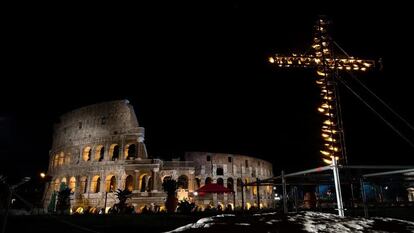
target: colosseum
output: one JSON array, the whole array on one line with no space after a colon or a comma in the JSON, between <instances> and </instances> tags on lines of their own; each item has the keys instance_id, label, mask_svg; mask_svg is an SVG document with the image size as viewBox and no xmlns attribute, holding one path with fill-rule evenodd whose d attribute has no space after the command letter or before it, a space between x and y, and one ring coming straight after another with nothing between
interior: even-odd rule
<instances>
[{"instance_id":1,"label":"colosseum","mask_svg":"<svg viewBox=\"0 0 414 233\"><path fill-rule=\"evenodd\" d=\"M182 158L169 161L151 158L148 153L144 142L145 136L144 128L139 125L132 105L126 100L121 100L91 105L74 110L61 116L59 121L54 127L53 141L49 156L49 163L48 174L52 179L44 194L44 207L49 206L54 192L59 190L63 182L74 192L71 199L71 211L82 211L86 209L92 211L105 209L106 211L117 202L114 191L118 189L127 189L132 191L132 196L128 201L134 208L136 212L140 212L144 206L151 207L155 206L163 208L166 196L162 189L162 181L168 177L176 180L178 184L177 196L180 200L185 199L193 201L202 209L209 206L238 207L242 205L242 189L246 208L257 205L257 187L251 187L241 188L242 181L246 183L260 179L272 177L272 164L264 160L248 156L222 153L194 152L187 152ZM232 194L210 194L203 196L197 195L196 190L208 183L217 183L236 191ZM268 207L272 205L272 187L259 187L260 203L261 207Z\"/></svg>"}]
</instances>

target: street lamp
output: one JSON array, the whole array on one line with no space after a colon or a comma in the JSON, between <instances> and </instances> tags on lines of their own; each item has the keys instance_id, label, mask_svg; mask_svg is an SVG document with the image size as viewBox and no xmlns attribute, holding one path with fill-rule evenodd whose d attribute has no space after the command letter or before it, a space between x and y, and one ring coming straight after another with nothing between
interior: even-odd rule
<instances>
[{"instance_id":1,"label":"street lamp","mask_svg":"<svg viewBox=\"0 0 414 233\"><path fill-rule=\"evenodd\" d=\"M40 204L43 209L44 206L44 202L48 193L50 186L51 180L52 182L53 177L49 175L44 172L42 172L38 175L41 177L42 183L43 181L45 183L45 187L42 198Z\"/></svg>"}]
</instances>

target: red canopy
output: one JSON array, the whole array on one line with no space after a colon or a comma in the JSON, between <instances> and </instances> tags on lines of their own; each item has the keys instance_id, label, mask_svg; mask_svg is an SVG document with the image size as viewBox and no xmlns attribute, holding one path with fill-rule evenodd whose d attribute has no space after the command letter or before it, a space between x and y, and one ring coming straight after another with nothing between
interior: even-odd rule
<instances>
[{"instance_id":1,"label":"red canopy","mask_svg":"<svg viewBox=\"0 0 414 233\"><path fill-rule=\"evenodd\" d=\"M197 190L196 191L199 195L203 195L206 193L231 193L234 191L230 189L223 186L224 185L214 183L210 183L203 186Z\"/></svg>"}]
</instances>

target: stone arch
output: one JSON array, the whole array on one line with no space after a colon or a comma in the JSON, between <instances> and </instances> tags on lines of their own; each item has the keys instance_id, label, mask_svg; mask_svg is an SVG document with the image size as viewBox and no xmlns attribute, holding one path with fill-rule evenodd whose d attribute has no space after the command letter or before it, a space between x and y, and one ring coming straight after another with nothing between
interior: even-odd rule
<instances>
[{"instance_id":1,"label":"stone arch","mask_svg":"<svg viewBox=\"0 0 414 233\"><path fill-rule=\"evenodd\" d=\"M163 176L161 180L162 181L162 185L166 180L168 180L172 179L172 176L168 175L164 175L166 176Z\"/></svg>"},{"instance_id":2,"label":"stone arch","mask_svg":"<svg viewBox=\"0 0 414 233\"><path fill-rule=\"evenodd\" d=\"M178 188L187 189L188 189L189 185L189 180L187 176L186 175L182 175L180 176L179 176L177 180L177 184Z\"/></svg>"},{"instance_id":3,"label":"stone arch","mask_svg":"<svg viewBox=\"0 0 414 233\"><path fill-rule=\"evenodd\" d=\"M67 185L67 181L66 177L62 177L61 182L63 184Z\"/></svg>"},{"instance_id":4,"label":"stone arch","mask_svg":"<svg viewBox=\"0 0 414 233\"><path fill-rule=\"evenodd\" d=\"M136 144L127 144L125 148L124 154L125 154L124 158L127 159L132 159L137 157L137 148Z\"/></svg>"},{"instance_id":5,"label":"stone arch","mask_svg":"<svg viewBox=\"0 0 414 233\"><path fill-rule=\"evenodd\" d=\"M216 182L218 184L224 186L224 180L222 178L218 178Z\"/></svg>"},{"instance_id":6,"label":"stone arch","mask_svg":"<svg viewBox=\"0 0 414 233\"><path fill-rule=\"evenodd\" d=\"M53 164L54 162L54 167L57 167L59 164L59 154L56 154L54 157L54 161Z\"/></svg>"},{"instance_id":7,"label":"stone arch","mask_svg":"<svg viewBox=\"0 0 414 233\"><path fill-rule=\"evenodd\" d=\"M83 150L82 157L84 161L90 161L91 159L91 147L89 146L85 147Z\"/></svg>"},{"instance_id":8,"label":"stone arch","mask_svg":"<svg viewBox=\"0 0 414 233\"><path fill-rule=\"evenodd\" d=\"M218 211L224 211L225 209L225 207L223 203L219 202L217 203L217 207L216 207Z\"/></svg>"},{"instance_id":9,"label":"stone arch","mask_svg":"<svg viewBox=\"0 0 414 233\"><path fill-rule=\"evenodd\" d=\"M230 190L234 190L234 183L233 178L229 177L228 179L227 177L227 188L232 189Z\"/></svg>"},{"instance_id":10,"label":"stone arch","mask_svg":"<svg viewBox=\"0 0 414 233\"><path fill-rule=\"evenodd\" d=\"M71 157L70 153L67 153L64 160L65 160L64 163L68 165L69 165L71 161Z\"/></svg>"},{"instance_id":11,"label":"stone arch","mask_svg":"<svg viewBox=\"0 0 414 233\"><path fill-rule=\"evenodd\" d=\"M205 185L213 183L212 182L212 178L208 177L205 179Z\"/></svg>"},{"instance_id":12,"label":"stone arch","mask_svg":"<svg viewBox=\"0 0 414 233\"><path fill-rule=\"evenodd\" d=\"M242 190L242 180L243 179L239 178L237 180L237 192L241 192Z\"/></svg>"},{"instance_id":13,"label":"stone arch","mask_svg":"<svg viewBox=\"0 0 414 233\"><path fill-rule=\"evenodd\" d=\"M117 188L116 183L116 177L113 175L109 175L107 176L105 182L106 180L106 192L112 192L116 191Z\"/></svg>"},{"instance_id":14,"label":"stone arch","mask_svg":"<svg viewBox=\"0 0 414 233\"><path fill-rule=\"evenodd\" d=\"M105 149L103 145L99 145L95 148L95 152L94 161L102 161L104 158L104 151Z\"/></svg>"},{"instance_id":15,"label":"stone arch","mask_svg":"<svg viewBox=\"0 0 414 233\"><path fill-rule=\"evenodd\" d=\"M266 190L266 194L269 195L271 195L272 191L272 186L269 185L265 187L267 188L264 190Z\"/></svg>"},{"instance_id":16,"label":"stone arch","mask_svg":"<svg viewBox=\"0 0 414 233\"><path fill-rule=\"evenodd\" d=\"M248 211L251 207L251 205L248 201L246 204L246 207L245 207Z\"/></svg>"},{"instance_id":17,"label":"stone arch","mask_svg":"<svg viewBox=\"0 0 414 233\"><path fill-rule=\"evenodd\" d=\"M63 165L64 163L65 156L63 152L61 152L59 156L59 163L58 161L59 166Z\"/></svg>"},{"instance_id":18,"label":"stone arch","mask_svg":"<svg viewBox=\"0 0 414 233\"><path fill-rule=\"evenodd\" d=\"M140 174L139 181L139 188L140 192L145 192L147 190L148 182L147 182L150 176L146 173L145 173L141 175Z\"/></svg>"},{"instance_id":19,"label":"stone arch","mask_svg":"<svg viewBox=\"0 0 414 233\"><path fill-rule=\"evenodd\" d=\"M93 193L97 193L100 192L100 183L101 179L100 176L94 176L92 179L91 183L91 187L90 191Z\"/></svg>"},{"instance_id":20,"label":"stone arch","mask_svg":"<svg viewBox=\"0 0 414 233\"><path fill-rule=\"evenodd\" d=\"M153 190L153 185L154 183L153 178L151 175L148 179L146 190L147 192L151 192L149 191Z\"/></svg>"},{"instance_id":21,"label":"stone arch","mask_svg":"<svg viewBox=\"0 0 414 233\"><path fill-rule=\"evenodd\" d=\"M87 191L87 180L88 180L86 176L84 176L80 178L80 186L79 186L81 194L82 193L86 193Z\"/></svg>"},{"instance_id":22,"label":"stone arch","mask_svg":"<svg viewBox=\"0 0 414 233\"><path fill-rule=\"evenodd\" d=\"M132 175L128 175L125 179L125 189L126 189L132 192L134 188L132 187L134 187L133 184L133 179Z\"/></svg>"},{"instance_id":23,"label":"stone arch","mask_svg":"<svg viewBox=\"0 0 414 233\"><path fill-rule=\"evenodd\" d=\"M92 214L97 214L98 212L96 207L93 207L89 209L89 213Z\"/></svg>"},{"instance_id":24,"label":"stone arch","mask_svg":"<svg viewBox=\"0 0 414 233\"><path fill-rule=\"evenodd\" d=\"M111 144L110 148L109 149L109 156L111 161L114 161L119 159L119 154L120 150L119 149L119 145L117 144Z\"/></svg>"},{"instance_id":25,"label":"stone arch","mask_svg":"<svg viewBox=\"0 0 414 233\"><path fill-rule=\"evenodd\" d=\"M62 178L56 180L55 182L56 184L55 189L56 191L60 191L61 189L61 187L66 187L67 185L67 181L66 177L62 177Z\"/></svg>"},{"instance_id":26,"label":"stone arch","mask_svg":"<svg viewBox=\"0 0 414 233\"><path fill-rule=\"evenodd\" d=\"M228 210L233 211L234 209L234 204L232 203L227 203L226 210Z\"/></svg>"},{"instance_id":27,"label":"stone arch","mask_svg":"<svg viewBox=\"0 0 414 233\"><path fill-rule=\"evenodd\" d=\"M75 192L76 190L76 179L73 175L69 180L69 187L71 190L71 192Z\"/></svg>"},{"instance_id":28,"label":"stone arch","mask_svg":"<svg viewBox=\"0 0 414 233\"><path fill-rule=\"evenodd\" d=\"M246 177L244 184L248 184L249 183L249 179L247 178ZM245 186L246 191L247 190L250 190L250 186Z\"/></svg>"},{"instance_id":29,"label":"stone arch","mask_svg":"<svg viewBox=\"0 0 414 233\"><path fill-rule=\"evenodd\" d=\"M195 178L195 181L196 189L200 188L201 184L200 178Z\"/></svg>"},{"instance_id":30,"label":"stone arch","mask_svg":"<svg viewBox=\"0 0 414 233\"><path fill-rule=\"evenodd\" d=\"M59 191L60 187L60 179L58 178L56 178L54 182L54 191Z\"/></svg>"},{"instance_id":31,"label":"stone arch","mask_svg":"<svg viewBox=\"0 0 414 233\"><path fill-rule=\"evenodd\" d=\"M83 207L79 207L77 208L76 208L75 212L79 214L84 214L84 208Z\"/></svg>"}]
</instances>

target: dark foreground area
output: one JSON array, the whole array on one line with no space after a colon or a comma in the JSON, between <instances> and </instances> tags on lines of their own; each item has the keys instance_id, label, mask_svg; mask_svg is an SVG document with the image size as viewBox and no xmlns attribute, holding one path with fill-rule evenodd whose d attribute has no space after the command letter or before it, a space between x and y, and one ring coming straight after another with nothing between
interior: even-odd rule
<instances>
[{"instance_id":1,"label":"dark foreground area","mask_svg":"<svg viewBox=\"0 0 414 233\"><path fill-rule=\"evenodd\" d=\"M76 215L67 216L45 215L11 216L9 216L6 233L17 232L44 233L59 233L98 232L106 233L119 232L165 232L198 220L205 216L175 215L159 214L161 215L120 215L116 216L106 215Z\"/></svg>"},{"instance_id":2,"label":"dark foreground area","mask_svg":"<svg viewBox=\"0 0 414 233\"><path fill-rule=\"evenodd\" d=\"M283 215L276 212L258 213L234 213L224 214L202 213L195 213L187 215L177 214L128 215L124 216L96 215L64 216L42 215L14 216L9 216L6 232L24 232L43 233L56 232L60 233L71 232L100 232L104 233L117 232L222 232L230 233L233 232L240 232L244 233L251 232L341 232L414 232L414 221L400 220L382 217L363 218L359 217L354 218L352 217L341 218L334 214L308 211Z\"/></svg>"}]
</instances>

